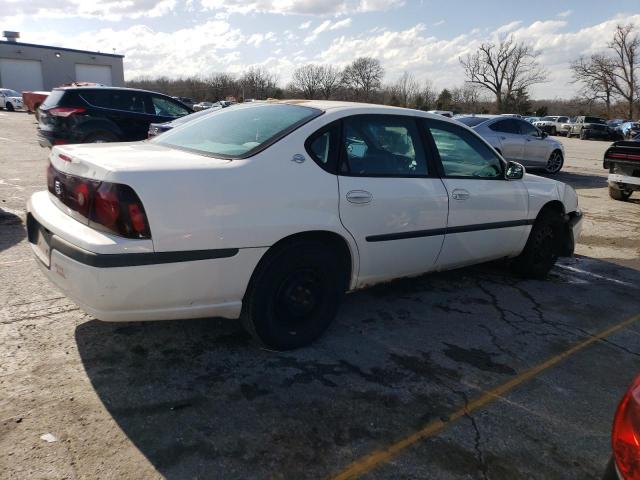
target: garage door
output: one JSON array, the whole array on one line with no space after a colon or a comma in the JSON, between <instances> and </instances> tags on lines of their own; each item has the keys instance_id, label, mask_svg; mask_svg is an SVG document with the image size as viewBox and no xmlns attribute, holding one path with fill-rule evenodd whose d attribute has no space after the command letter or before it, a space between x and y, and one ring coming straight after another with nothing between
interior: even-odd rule
<instances>
[{"instance_id":1,"label":"garage door","mask_svg":"<svg viewBox=\"0 0 640 480\"><path fill-rule=\"evenodd\" d=\"M35 91L39 91L44 90L43 85L42 67L40 61L34 60L24 60L0 58L0 86L21 92L26 90Z\"/></svg>"},{"instance_id":2,"label":"garage door","mask_svg":"<svg viewBox=\"0 0 640 480\"><path fill-rule=\"evenodd\" d=\"M81 82L93 82L109 86L112 86L111 66L82 64L76 64L75 68L76 72L76 81Z\"/></svg>"}]
</instances>

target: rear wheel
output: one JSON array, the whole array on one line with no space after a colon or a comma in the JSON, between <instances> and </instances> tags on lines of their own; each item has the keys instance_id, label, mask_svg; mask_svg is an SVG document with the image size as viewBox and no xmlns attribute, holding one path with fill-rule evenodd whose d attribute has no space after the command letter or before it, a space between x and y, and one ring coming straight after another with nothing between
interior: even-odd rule
<instances>
[{"instance_id":1,"label":"rear wheel","mask_svg":"<svg viewBox=\"0 0 640 480\"><path fill-rule=\"evenodd\" d=\"M326 330L336 315L340 301L346 289L345 278L337 253L319 242L302 240L284 246L273 252L259 265L251 281L243 302L242 322L247 331L262 344L268 348L276 350L290 350L310 344Z\"/></svg>"},{"instance_id":2,"label":"rear wheel","mask_svg":"<svg viewBox=\"0 0 640 480\"><path fill-rule=\"evenodd\" d=\"M588 131L584 129L583 128L580 132L580 139L585 140L587 140L589 138Z\"/></svg>"},{"instance_id":3,"label":"rear wheel","mask_svg":"<svg viewBox=\"0 0 640 480\"><path fill-rule=\"evenodd\" d=\"M522 253L513 260L512 267L515 272L525 277L539 279L543 279L555 264L559 256L560 247L562 239L563 225L561 214L558 211L548 210L539 215L534 224L524 249Z\"/></svg>"},{"instance_id":4,"label":"rear wheel","mask_svg":"<svg viewBox=\"0 0 640 480\"><path fill-rule=\"evenodd\" d=\"M115 135L110 132L106 131L99 131L101 132L96 132L88 135L83 141L83 143L100 143L115 142L119 140Z\"/></svg>"},{"instance_id":5,"label":"rear wheel","mask_svg":"<svg viewBox=\"0 0 640 480\"><path fill-rule=\"evenodd\" d=\"M563 157L561 151L555 150L551 154L545 167L545 172L549 174L554 174L558 173L561 169L563 165Z\"/></svg>"},{"instance_id":6,"label":"rear wheel","mask_svg":"<svg viewBox=\"0 0 640 480\"><path fill-rule=\"evenodd\" d=\"M629 199L632 194L632 190L628 190L620 189L616 187L610 185L609 188L609 192L610 198L615 199L613 200L625 201Z\"/></svg>"},{"instance_id":7,"label":"rear wheel","mask_svg":"<svg viewBox=\"0 0 640 480\"><path fill-rule=\"evenodd\" d=\"M6 105L6 110L13 113L14 109L13 105L9 102L7 102Z\"/></svg>"}]
</instances>

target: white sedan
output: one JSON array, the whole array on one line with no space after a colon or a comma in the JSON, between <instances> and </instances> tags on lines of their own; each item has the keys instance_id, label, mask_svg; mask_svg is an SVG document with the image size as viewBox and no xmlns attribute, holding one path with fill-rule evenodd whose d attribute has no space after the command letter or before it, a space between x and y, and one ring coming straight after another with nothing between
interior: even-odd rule
<instances>
[{"instance_id":1,"label":"white sedan","mask_svg":"<svg viewBox=\"0 0 640 480\"><path fill-rule=\"evenodd\" d=\"M509 257L518 273L542 279L561 255L572 255L582 218L575 191L563 183L527 174L519 163L504 161L484 139L456 121L414 110L344 102L294 101L247 104L222 110L180 126L152 140L133 143L66 145L51 150L47 190L33 194L28 204L28 237L40 265L49 279L93 317L109 321L178 319L214 316L242 319L245 326L262 343L273 349L292 349L312 342L330 325L344 293L394 279Z\"/></svg>"}]
</instances>

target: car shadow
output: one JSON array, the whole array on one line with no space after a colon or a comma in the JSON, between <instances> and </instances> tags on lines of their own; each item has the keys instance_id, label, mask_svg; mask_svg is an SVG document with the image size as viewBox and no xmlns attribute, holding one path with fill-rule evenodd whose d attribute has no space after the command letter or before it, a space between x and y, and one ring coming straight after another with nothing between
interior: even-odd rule
<instances>
[{"instance_id":1,"label":"car shadow","mask_svg":"<svg viewBox=\"0 0 640 480\"><path fill-rule=\"evenodd\" d=\"M21 218L14 214L0 208L0 252L18 243L24 239L26 235L26 231Z\"/></svg>"},{"instance_id":2,"label":"car shadow","mask_svg":"<svg viewBox=\"0 0 640 480\"><path fill-rule=\"evenodd\" d=\"M566 183L577 189L582 189L603 188L607 187L607 180L606 176L602 176L586 174L565 171L561 171L556 174L552 175L545 174L544 172L531 172L533 173L548 178Z\"/></svg>"},{"instance_id":3,"label":"car shadow","mask_svg":"<svg viewBox=\"0 0 640 480\"><path fill-rule=\"evenodd\" d=\"M394 441L400 433L413 430L431 419L442 418L467 397L469 384L494 385L531 366L531 357L544 358L575 342L575 334L565 330L575 324L580 330L597 330L611 323L609 306L640 283L640 272L580 256L556 267L546 282L520 280L508 274L500 263L485 265L404 280L347 295L337 320L324 337L309 347L292 352L270 352L257 347L236 321L216 319L136 323L105 323L94 320L78 325L75 336L84 369L103 405L129 439L161 475L170 479L195 478L323 478L372 448ZM478 472L472 447L468 454L457 454L451 461L472 477ZM546 471L547 478L562 477L564 472ZM585 465L599 463L602 459L584 459Z\"/></svg>"}]
</instances>

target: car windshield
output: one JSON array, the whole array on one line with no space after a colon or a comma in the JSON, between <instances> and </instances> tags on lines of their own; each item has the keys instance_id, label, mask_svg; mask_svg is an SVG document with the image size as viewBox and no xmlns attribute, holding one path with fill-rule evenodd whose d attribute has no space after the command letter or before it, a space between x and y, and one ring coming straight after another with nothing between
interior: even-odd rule
<instances>
[{"instance_id":1,"label":"car windshield","mask_svg":"<svg viewBox=\"0 0 640 480\"><path fill-rule=\"evenodd\" d=\"M466 117L462 117L456 118L454 119L470 127L474 127L483 123L489 120L489 118L481 117L468 116Z\"/></svg>"},{"instance_id":2,"label":"car windshield","mask_svg":"<svg viewBox=\"0 0 640 480\"><path fill-rule=\"evenodd\" d=\"M604 124L607 122L604 119L596 117L585 117L584 123Z\"/></svg>"},{"instance_id":3,"label":"car windshield","mask_svg":"<svg viewBox=\"0 0 640 480\"><path fill-rule=\"evenodd\" d=\"M1 92L10 97L19 97L21 96L17 91L9 89L2 89Z\"/></svg>"},{"instance_id":4,"label":"car windshield","mask_svg":"<svg viewBox=\"0 0 640 480\"><path fill-rule=\"evenodd\" d=\"M287 104L258 104L249 106L243 106L218 110L163 134L152 141L166 146L189 150L208 155L226 158L243 158L282 137L297 127L322 113L319 109Z\"/></svg>"}]
</instances>

